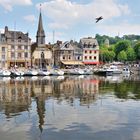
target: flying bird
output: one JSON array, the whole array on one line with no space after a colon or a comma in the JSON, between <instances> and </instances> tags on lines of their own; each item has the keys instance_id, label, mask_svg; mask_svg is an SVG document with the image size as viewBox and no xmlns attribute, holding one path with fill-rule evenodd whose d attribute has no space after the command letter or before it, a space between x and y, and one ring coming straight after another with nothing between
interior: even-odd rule
<instances>
[{"instance_id":1,"label":"flying bird","mask_svg":"<svg viewBox=\"0 0 140 140\"><path fill-rule=\"evenodd\" d=\"M96 19L96 23L103 19L103 17L101 16L97 18Z\"/></svg>"}]
</instances>

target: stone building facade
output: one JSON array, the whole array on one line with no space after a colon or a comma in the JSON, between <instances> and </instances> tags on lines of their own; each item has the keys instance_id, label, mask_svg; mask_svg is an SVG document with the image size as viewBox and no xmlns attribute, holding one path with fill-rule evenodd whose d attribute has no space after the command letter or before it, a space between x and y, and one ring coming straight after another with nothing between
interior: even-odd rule
<instances>
[{"instance_id":1,"label":"stone building facade","mask_svg":"<svg viewBox=\"0 0 140 140\"><path fill-rule=\"evenodd\" d=\"M4 33L0 35L0 67L3 68L19 67L24 68L31 66L31 40L28 35L28 33L24 33L20 31L13 31L9 30L7 26L6 25Z\"/></svg>"}]
</instances>

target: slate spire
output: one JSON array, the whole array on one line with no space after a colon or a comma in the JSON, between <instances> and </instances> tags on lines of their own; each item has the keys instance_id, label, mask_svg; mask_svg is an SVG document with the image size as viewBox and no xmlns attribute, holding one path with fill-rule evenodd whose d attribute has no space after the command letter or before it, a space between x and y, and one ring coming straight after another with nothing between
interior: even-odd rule
<instances>
[{"instance_id":1,"label":"slate spire","mask_svg":"<svg viewBox=\"0 0 140 140\"><path fill-rule=\"evenodd\" d=\"M36 37L36 41L38 45L38 46L46 44L45 43L45 32L44 32L42 18L41 9L40 7L40 13L39 17L38 28ZM41 7L41 5L39 6Z\"/></svg>"}]
</instances>

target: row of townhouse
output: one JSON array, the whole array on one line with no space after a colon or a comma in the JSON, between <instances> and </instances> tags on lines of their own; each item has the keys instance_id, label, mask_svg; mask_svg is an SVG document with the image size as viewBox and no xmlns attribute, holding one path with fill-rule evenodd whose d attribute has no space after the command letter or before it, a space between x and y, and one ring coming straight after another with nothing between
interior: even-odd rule
<instances>
[{"instance_id":1,"label":"row of townhouse","mask_svg":"<svg viewBox=\"0 0 140 140\"><path fill-rule=\"evenodd\" d=\"M31 39L28 34L29 33L24 33L20 31L13 31L9 30L7 26L5 28L4 33L0 34L0 68L6 68L17 67L26 68L30 67L41 68L47 68L47 66L51 66L64 67L74 65L98 65L99 63L99 46L97 40L94 38L89 37L87 38L82 38L79 43L75 43L71 41L69 43L68 41L63 43L59 41L55 44L51 45L45 43L45 33L43 27L43 25L41 11L40 12L38 26L36 37L36 41L35 43L31 43Z\"/></svg>"},{"instance_id":2,"label":"row of townhouse","mask_svg":"<svg viewBox=\"0 0 140 140\"><path fill-rule=\"evenodd\" d=\"M62 66L62 67L74 65L98 65L99 63L99 47L98 43L96 39L91 37L87 37L89 38L82 38L78 44L76 44L73 42L68 42L68 41L64 43L58 44L53 48L55 48L54 55L54 61L55 65Z\"/></svg>"}]
</instances>

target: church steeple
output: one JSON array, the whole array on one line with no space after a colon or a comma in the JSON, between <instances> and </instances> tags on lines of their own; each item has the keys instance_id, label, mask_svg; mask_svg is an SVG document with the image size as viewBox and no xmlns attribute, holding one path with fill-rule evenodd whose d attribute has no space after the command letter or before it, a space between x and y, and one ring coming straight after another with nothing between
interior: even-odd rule
<instances>
[{"instance_id":1,"label":"church steeple","mask_svg":"<svg viewBox=\"0 0 140 140\"><path fill-rule=\"evenodd\" d=\"M39 17L38 28L36 37L36 41L38 46L46 44L45 43L45 33L43 27L42 19L41 8L40 9L40 13ZM41 5L40 4L40 6L41 6Z\"/></svg>"}]
</instances>

